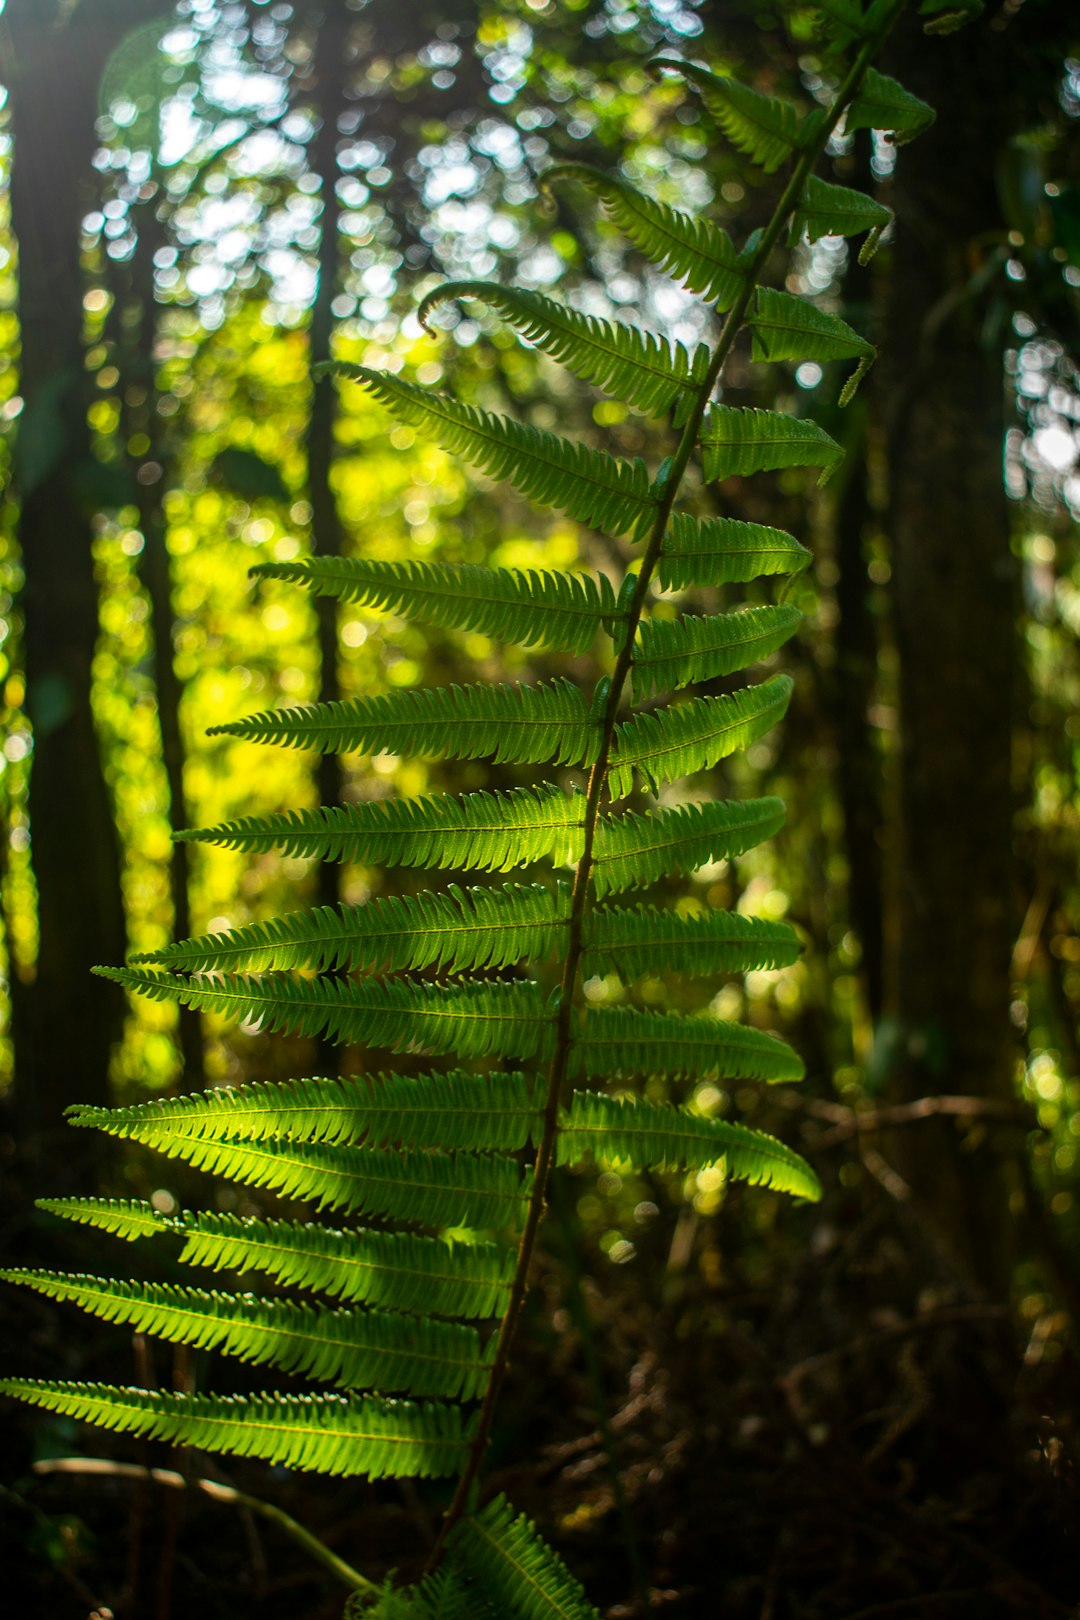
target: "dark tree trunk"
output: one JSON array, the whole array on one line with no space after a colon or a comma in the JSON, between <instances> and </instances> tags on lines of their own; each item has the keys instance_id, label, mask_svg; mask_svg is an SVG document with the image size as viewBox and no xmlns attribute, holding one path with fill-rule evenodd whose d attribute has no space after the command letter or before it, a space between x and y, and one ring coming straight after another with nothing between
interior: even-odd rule
<instances>
[{"instance_id":1,"label":"dark tree trunk","mask_svg":"<svg viewBox=\"0 0 1080 1620\"><path fill-rule=\"evenodd\" d=\"M62 1109L69 1101L106 1101L110 1050L122 1027L124 999L114 987L89 975L93 963L122 961L125 943L117 838L91 710L91 669L98 632L98 595L93 572L91 514L82 491L92 462L84 392L80 226L91 202L98 83L103 65L125 29L147 11L135 3L78 7L65 24L57 24L57 8L40 0L11 0L4 16L14 144L11 192L12 221L19 248L22 416L17 471L20 511L18 532L25 575L25 660L29 711L34 727L34 751L29 784L29 812L40 934L35 980L27 995L16 1067L15 1102L22 1130L41 1146L59 1128ZM71 1165L70 1152L55 1155L58 1166Z\"/></svg>"},{"instance_id":2,"label":"dark tree trunk","mask_svg":"<svg viewBox=\"0 0 1080 1620\"><path fill-rule=\"evenodd\" d=\"M963 1092L1000 1100L1013 1096L1014 1041L1009 1017L1011 948L1014 936L1010 724L1014 663L1014 584L1002 466L1004 423L1002 356L983 343L981 301L972 284L986 237L1000 222L993 178L1010 63L1006 38L980 25L950 40L923 41L914 30L898 43L891 68L906 86L938 109L934 129L899 154L893 200L898 219L887 306L888 485L901 724L895 917L888 1002L895 1035L894 1092L905 1101L930 1093ZM892 1150L944 1247L982 1285L1000 1293L1007 1287L1011 1256L1008 1158L1018 1138L981 1127L962 1133L946 1122L930 1120L897 1137Z\"/></svg>"}]
</instances>

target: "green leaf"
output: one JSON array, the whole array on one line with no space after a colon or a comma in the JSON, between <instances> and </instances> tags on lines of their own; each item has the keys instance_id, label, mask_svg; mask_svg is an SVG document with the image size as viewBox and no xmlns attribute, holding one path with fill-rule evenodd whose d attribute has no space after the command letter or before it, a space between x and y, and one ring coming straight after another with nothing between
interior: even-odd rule
<instances>
[{"instance_id":1,"label":"green leaf","mask_svg":"<svg viewBox=\"0 0 1080 1620\"><path fill-rule=\"evenodd\" d=\"M542 175L541 184L545 190L564 180L577 181L599 199L607 215L651 262L723 311L730 307L743 289L745 269L729 236L720 226L690 216L647 197L619 177L609 175L584 163L559 163Z\"/></svg>"},{"instance_id":2,"label":"green leaf","mask_svg":"<svg viewBox=\"0 0 1080 1620\"><path fill-rule=\"evenodd\" d=\"M656 503L646 467L638 458L630 462L459 402L393 376L350 363L333 361L327 369L360 383L399 420L496 479L508 481L536 504L556 507L578 521L612 534L639 536L651 524Z\"/></svg>"},{"instance_id":3,"label":"green leaf","mask_svg":"<svg viewBox=\"0 0 1080 1620\"><path fill-rule=\"evenodd\" d=\"M529 981L466 980L451 986L405 980L351 982L339 979L303 980L287 974L239 975L227 980L210 977L187 979L140 969L96 968L97 974L159 1001L171 1001L269 1030L289 1030L309 1038L322 1034L340 1044L368 1043L400 1052L420 1050L473 1057L489 1055L529 1057L549 1055L554 1021L537 985Z\"/></svg>"},{"instance_id":4,"label":"green leaf","mask_svg":"<svg viewBox=\"0 0 1080 1620\"><path fill-rule=\"evenodd\" d=\"M123 1281L91 1276L15 1269L0 1272L5 1280L30 1287L50 1298L72 1302L105 1320L130 1324L135 1331L205 1350L216 1349L250 1362L271 1363L285 1372L310 1376L352 1389L374 1389L469 1400L486 1384L494 1340L483 1354L475 1330L461 1325L361 1309L330 1309L249 1295L234 1295L161 1283Z\"/></svg>"},{"instance_id":5,"label":"green leaf","mask_svg":"<svg viewBox=\"0 0 1080 1620\"><path fill-rule=\"evenodd\" d=\"M599 1076L666 1075L676 1078L755 1078L768 1081L796 1081L806 1072L797 1052L778 1038L763 1031L709 1017L637 1011L630 1008L590 1009L574 1046L572 1061L575 1074Z\"/></svg>"},{"instance_id":6,"label":"green leaf","mask_svg":"<svg viewBox=\"0 0 1080 1620\"><path fill-rule=\"evenodd\" d=\"M715 404L707 412L699 440L703 453L704 474L707 481L788 467L817 467L823 469L819 483L824 482L844 455L841 447L813 421L775 412Z\"/></svg>"},{"instance_id":7,"label":"green leaf","mask_svg":"<svg viewBox=\"0 0 1080 1620\"><path fill-rule=\"evenodd\" d=\"M921 134L934 122L936 114L929 105L913 95L893 79L868 66L857 98L846 110L844 128L849 134L858 129L869 128L891 134L896 144L903 144Z\"/></svg>"},{"instance_id":8,"label":"green leaf","mask_svg":"<svg viewBox=\"0 0 1080 1620\"><path fill-rule=\"evenodd\" d=\"M502 684L432 688L260 713L229 724L209 728L208 735L230 735L251 741L318 750L324 753L390 753L419 757L492 758L496 763L549 761L566 764L592 763L598 744L598 729L591 719L578 686L565 679L531 686Z\"/></svg>"},{"instance_id":9,"label":"green leaf","mask_svg":"<svg viewBox=\"0 0 1080 1620\"><path fill-rule=\"evenodd\" d=\"M133 961L185 971L222 971L311 968L318 972L359 969L389 971L430 968L459 972L481 968L501 968L524 960L541 960L562 947L570 909L570 893L565 883L553 891L541 885L506 884L497 887L462 889L453 884L445 891L373 899L362 904L297 911L222 933L205 936L132 957Z\"/></svg>"},{"instance_id":10,"label":"green leaf","mask_svg":"<svg viewBox=\"0 0 1080 1620\"><path fill-rule=\"evenodd\" d=\"M611 757L608 784L612 800L626 796L632 788L632 767L636 767L649 790L656 791L660 785L708 768L738 749L746 748L782 717L790 699L793 683L789 676L777 675L764 682L727 696L694 698L654 714L642 713L616 726L616 742Z\"/></svg>"},{"instance_id":11,"label":"green leaf","mask_svg":"<svg viewBox=\"0 0 1080 1620\"><path fill-rule=\"evenodd\" d=\"M660 970L703 974L736 973L773 969L789 965L798 958L800 947L796 934L789 924L718 910L694 916L647 907L629 908L597 907L590 913L585 932L585 972L599 975L613 968L625 981Z\"/></svg>"},{"instance_id":12,"label":"green leaf","mask_svg":"<svg viewBox=\"0 0 1080 1620\"><path fill-rule=\"evenodd\" d=\"M676 590L745 582L761 576L797 573L809 565L813 555L787 532L763 525L725 518L695 519L683 514L673 514L665 535L657 572L663 589Z\"/></svg>"},{"instance_id":13,"label":"green leaf","mask_svg":"<svg viewBox=\"0 0 1080 1620\"><path fill-rule=\"evenodd\" d=\"M60 1382L10 1378L0 1381L0 1392L67 1417L178 1446L259 1458L278 1466L341 1475L365 1475L370 1478L443 1477L454 1475L464 1466L471 1437L459 1406L334 1395L260 1395L249 1397L195 1395L76 1382Z\"/></svg>"},{"instance_id":14,"label":"green leaf","mask_svg":"<svg viewBox=\"0 0 1080 1620\"><path fill-rule=\"evenodd\" d=\"M607 577L554 572L540 572L421 562L386 562L358 558L320 557L291 562L262 564L252 570L255 575L286 580L306 587L316 594L396 612L408 618L446 627L467 630L525 646L543 647L584 654L604 622L616 613L615 597Z\"/></svg>"},{"instance_id":15,"label":"green leaf","mask_svg":"<svg viewBox=\"0 0 1080 1620\"><path fill-rule=\"evenodd\" d=\"M856 190L826 182L814 176L809 176L792 220L790 240L793 245L805 234L811 243L829 235L849 237L867 231L869 235L859 254L859 263L865 265L873 255L882 233L892 221L892 212L875 200Z\"/></svg>"},{"instance_id":16,"label":"green leaf","mask_svg":"<svg viewBox=\"0 0 1080 1620\"><path fill-rule=\"evenodd\" d=\"M741 1125L634 1098L615 1098L598 1092L575 1092L558 1140L558 1163L574 1164L590 1151L596 1159L627 1163L637 1170L698 1170L722 1162L729 1177L814 1200L820 1199L821 1189L817 1176L800 1156L773 1137Z\"/></svg>"},{"instance_id":17,"label":"green leaf","mask_svg":"<svg viewBox=\"0 0 1080 1620\"><path fill-rule=\"evenodd\" d=\"M360 1229L341 1231L321 1224L228 1214L183 1212L174 1216L162 1215L147 1202L73 1198L38 1200L39 1206L61 1216L128 1239L165 1232L180 1235L186 1240L180 1258L185 1264L223 1271L262 1273L278 1282L326 1294L346 1302L365 1303L413 1313L482 1319L501 1314L507 1301L514 1264L513 1250L491 1242L454 1242L444 1237Z\"/></svg>"},{"instance_id":18,"label":"green leaf","mask_svg":"<svg viewBox=\"0 0 1080 1620\"><path fill-rule=\"evenodd\" d=\"M205 1140L289 1138L293 1142L384 1145L399 1141L414 1146L514 1152L536 1136L541 1106L535 1083L519 1072L480 1074L453 1071L417 1077L389 1074L247 1083L236 1088L218 1087L186 1096L159 1098L121 1108L78 1110L80 1124L100 1124L114 1134L130 1134L155 1147L177 1135Z\"/></svg>"},{"instance_id":19,"label":"green leaf","mask_svg":"<svg viewBox=\"0 0 1080 1620\"><path fill-rule=\"evenodd\" d=\"M704 865L742 854L773 836L783 825L786 813L782 799L767 797L743 802L717 801L652 810L642 815L632 812L599 818L592 879L598 896L649 884L670 873L690 873Z\"/></svg>"},{"instance_id":20,"label":"green leaf","mask_svg":"<svg viewBox=\"0 0 1080 1620\"><path fill-rule=\"evenodd\" d=\"M775 605L707 617L685 615L673 620L642 620L638 632L638 652L633 665L634 697L639 701L651 695L739 671L768 656L790 638L800 624L802 613L793 605Z\"/></svg>"},{"instance_id":21,"label":"green leaf","mask_svg":"<svg viewBox=\"0 0 1080 1620\"><path fill-rule=\"evenodd\" d=\"M455 1526L447 1545L452 1559L478 1587L496 1614L508 1620L600 1620L598 1611L587 1602L582 1588L524 1515L515 1519L510 1504L499 1495L477 1515L465 1517Z\"/></svg>"},{"instance_id":22,"label":"green leaf","mask_svg":"<svg viewBox=\"0 0 1080 1620\"><path fill-rule=\"evenodd\" d=\"M876 358L877 350L839 318L820 310L805 300L772 288L758 288L755 311L748 317L752 333L752 359L759 361L859 359L859 367L842 391L839 403L847 404L859 382Z\"/></svg>"},{"instance_id":23,"label":"green leaf","mask_svg":"<svg viewBox=\"0 0 1080 1620\"><path fill-rule=\"evenodd\" d=\"M502 792L476 792L460 796L438 795L402 800L380 800L241 819L212 828L182 832L175 836L259 854L279 848L288 855L380 866L431 867L508 871L549 857L556 866L578 860L582 848L585 795L577 791L568 798L557 785L544 783Z\"/></svg>"},{"instance_id":24,"label":"green leaf","mask_svg":"<svg viewBox=\"0 0 1080 1620\"><path fill-rule=\"evenodd\" d=\"M677 425L706 374L711 354L706 345L699 345L692 358L681 343L671 343L637 326L629 326L586 315L535 292L478 281L452 281L429 292L419 307L418 318L425 326L430 310L448 300L470 298L486 303L532 343L574 372L578 377L648 415L661 416L681 405L683 410L676 414Z\"/></svg>"},{"instance_id":25,"label":"green leaf","mask_svg":"<svg viewBox=\"0 0 1080 1620\"><path fill-rule=\"evenodd\" d=\"M656 58L653 67L674 69L692 82L699 91L703 104L736 148L771 175L783 163L799 153L806 139L820 123L820 112L814 111L805 119L797 106L783 99L762 94L730 76L721 77L693 63L669 58Z\"/></svg>"},{"instance_id":26,"label":"green leaf","mask_svg":"<svg viewBox=\"0 0 1080 1620\"><path fill-rule=\"evenodd\" d=\"M146 1142L154 1149L212 1174L253 1186L269 1188L283 1197L312 1200L318 1209L342 1209L355 1213L383 1215L433 1226L501 1228L516 1225L528 1194L528 1179L522 1182L514 1162L504 1157L395 1149L381 1150L314 1143L294 1143L286 1139L204 1139L186 1134L163 1135L112 1119L108 1109L76 1108L68 1112L74 1126L99 1128L112 1135Z\"/></svg>"}]
</instances>

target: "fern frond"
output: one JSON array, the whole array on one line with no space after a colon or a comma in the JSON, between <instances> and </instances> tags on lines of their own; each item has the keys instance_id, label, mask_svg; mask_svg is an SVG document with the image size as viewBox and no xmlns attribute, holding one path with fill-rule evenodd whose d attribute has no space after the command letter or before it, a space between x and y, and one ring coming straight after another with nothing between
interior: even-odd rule
<instances>
[{"instance_id":1,"label":"fern frond","mask_svg":"<svg viewBox=\"0 0 1080 1620\"><path fill-rule=\"evenodd\" d=\"M390 753L426 758L489 758L498 763L550 762L574 765L592 763L598 744L598 733L578 686L565 679L530 686L503 684L439 687L266 712L208 729L208 735L228 735L256 742L317 750L323 753Z\"/></svg>"},{"instance_id":2,"label":"fern frond","mask_svg":"<svg viewBox=\"0 0 1080 1620\"><path fill-rule=\"evenodd\" d=\"M908 91L896 80L868 66L858 95L845 112L845 131L849 133L862 128L874 129L891 135L896 144L903 144L917 137L934 123L936 115L934 109Z\"/></svg>"},{"instance_id":3,"label":"fern frond","mask_svg":"<svg viewBox=\"0 0 1080 1620\"><path fill-rule=\"evenodd\" d=\"M126 1241L134 1241L147 1236L157 1235L174 1230L173 1219L154 1208L148 1201L120 1200L97 1197L80 1198L43 1198L35 1200L36 1207L54 1215L90 1226Z\"/></svg>"},{"instance_id":4,"label":"fern frond","mask_svg":"<svg viewBox=\"0 0 1080 1620\"><path fill-rule=\"evenodd\" d=\"M748 747L784 715L794 686L790 676L776 675L761 683L726 696L694 698L655 714L641 713L616 727L616 742L611 757L608 784L612 800L628 795L632 786L632 768L636 767L648 788L654 792L663 783L707 769L736 750Z\"/></svg>"},{"instance_id":5,"label":"fern frond","mask_svg":"<svg viewBox=\"0 0 1080 1620\"><path fill-rule=\"evenodd\" d=\"M699 439L703 455L703 471L707 481L789 467L815 467L823 469L818 483L824 482L844 455L841 447L813 421L770 411L714 404L707 412Z\"/></svg>"},{"instance_id":6,"label":"fern frond","mask_svg":"<svg viewBox=\"0 0 1080 1620\"><path fill-rule=\"evenodd\" d=\"M585 971L597 974L613 969L626 981L659 969L700 974L737 973L779 968L796 961L801 947L790 924L718 910L693 917L649 907L631 908L594 908L586 924Z\"/></svg>"},{"instance_id":7,"label":"fern frond","mask_svg":"<svg viewBox=\"0 0 1080 1620\"><path fill-rule=\"evenodd\" d=\"M184 1237L181 1262L218 1271L258 1272L282 1283L322 1293L349 1303L364 1303L393 1310L450 1317L486 1319L500 1314L507 1301L514 1262L513 1250L490 1242L463 1242L411 1233L354 1229L346 1232L312 1222L296 1222L230 1214L184 1212L169 1217L159 1213L148 1202L73 1198L37 1200L39 1208L123 1238L133 1239L150 1234L169 1233Z\"/></svg>"},{"instance_id":8,"label":"fern frond","mask_svg":"<svg viewBox=\"0 0 1080 1620\"><path fill-rule=\"evenodd\" d=\"M648 885L671 872L688 874L707 864L741 854L772 837L783 825L786 813L783 801L773 796L743 802L719 801L656 809L641 815L631 812L599 819L592 876L597 896Z\"/></svg>"},{"instance_id":9,"label":"fern frond","mask_svg":"<svg viewBox=\"0 0 1080 1620\"><path fill-rule=\"evenodd\" d=\"M536 504L557 507L575 520L610 533L638 537L651 524L656 502L646 467L639 458L631 462L471 406L398 378L351 363L334 361L323 368L362 385L400 421L441 445L450 454L460 456L494 479L507 481Z\"/></svg>"},{"instance_id":10,"label":"fern frond","mask_svg":"<svg viewBox=\"0 0 1080 1620\"><path fill-rule=\"evenodd\" d=\"M684 287L715 304L722 311L728 309L740 294L745 280L745 268L735 247L724 228L649 199L624 180L583 163L557 163L540 178L544 190L564 180L576 180L600 200L605 213L652 263L678 280Z\"/></svg>"},{"instance_id":11,"label":"fern frond","mask_svg":"<svg viewBox=\"0 0 1080 1620\"><path fill-rule=\"evenodd\" d=\"M459 796L444 794L401 800L374 801L240 819L211 828L177 833L177 838L262 854L278 848L290 855L379 866L435 867L497 871L509 871L549 857L555 865L573 862L581 856L585 796L578 790L568 798L555 784L539 784L500 792L475 792Z\"/></svg>"},{"instance_id":12,"label":"fern frond","mask_svg":"<svg viewBox=\"0 0 1080 1620\"><path fill-rule=\"evenodd\" d=\"M868 236L859 253L859 263L865 265L873 255L883 232L892 221L892 211L860 191L824 181L815 176L809 176L792 219L789 241L794 245L804 234L811 243L829 235L848 237L868 232Z\"/></svg>"},{"instance_id":13,"label":"fern frond","mask_svg":"<svg viewBox=\"0 0 1080 1620\"><path fill-rule=\"evenodd\" d=\"M486 1378L494 1343L483 1353L475 1329L458 1324L360 1309L323 1309L293 1302L147 1282L137 1283L91 1276L17 1269L0 1272L2 1279L31 1288L49 1298L71 1302L106 1320L131 1325L137 1332L258 1363L271 1363L285 1372L309 1376L348 1387L470 1400Z\"/></svg>"},{"instance_id":14,"label":"fern frond","mask_svg":"<svg viewBox=\"0 0 1080 1620\"><path fill-rule=\"evenodd\" d=\"M70 1418L180 1446L258 1458L293 1469L373 1478L444 1477L458 1473L467 1456L471 1431L458 1405L423 1404L372 1397L261 1395L252 1397L196 1395L78 1382L39 1381L13 1378L0 1380L0 1392Z\"/></svg>"},{"instance_id":15,"label":"fern frond","mask_svg":"<svg viewBox=\"0 0 1080 1620\"><path fill-rule=\"evenodd\" d=\"M582 1588L524 1515L514 1518L510 1504L499 1495L477 1515L463 1518L455 1527L448 1544L452 1559L476 1585L496 1615L512 1620L601 1620L598 1612L586 1599Z\"/></svg>"},{"instance_id":16,"label":"fern frond","mask_svg":"<svg viewBox=\"0 0 1080 1620\"><path fill-rule=\"evenodd\" d=\"M149 1145L166 1155L223 1178L271 1190L283 1197L312 1201L319 1210L330 1208L360 1214L383 1215L440 1227L474 1227L498 1229L517 1224L529 1192L529 1178L521 1179L514 1161L492 1155L452 1155L428 1151L359 1149L274 1139L263 1141L150 1135ZM113 1124L106 1109L71 1110L71 1123L140 1141L140 1128Z\"/></svg>"},{"instance_id":17,"label":"fern frond","mask_svg":"<svg viewBox=\"0 0 1080 1620\"><path fill-rule=\"evenodd\" d=\"M698 1170L722 1161L729 1177L816 1201L821 1195L820 1181L803 1158L770 1135L745 1126L630 1097L617 1098L598 1092L575 1092L558 1141L558 1162L573 1165L589 1151L599 1160L620 1160L639 1170Z\"/></svg>"},{"instance_id":18,"label":"fern frond","mask_svg":"<svg viewBox=\"0 0 1080 1620\"><path fill-rule=\"evenodd\" d=\"M310 1222L293 1222L225 1214L203 1213L180 1216L186 1242L180 1258L184 1263L219 1270L260 1272L280 1283L303 1287L342 1300L424 1315L485 1319L499 1315L507 1303L514 1262L514 1250L491 1242L452 1242L445 1238L409 1233L355 1229L345 1232Z\"/></svg>"},{"instance_id":19,"label":"fern frond","mask_svg":"<svg viewBox=\"0 0 1080 1620\"><path fill-rule=\"evenodd\" d=\"M801 621L801 611L792 605L775 605L708 617L685 615L673 620L642 620L638 630L638 653L633 666L634 698L639 701L652 695L741 670L768 656L790 638Z\"/></svg>"},{"instance_id":20,"label":"fern frond","mask_svg":"<svg viewBox=\"0 0 1080 1620\"><path fill-rule=\"evenodd\" d=\"M847 404L876 358L877 350L838 317L820 310L804 299L770 288L758 288L755 311L748 318L752 333L752 358L757 361L858 359L858 366L841 391L839 404Z\"/></svg>"},{"instance_id":21,"label":"fern frond","mask_svg":"<svg viewBox=\"0 0 1080 1620\"><path fill-rule=\"evenodd\" d=\"M218 1014L267 1030L289 1030L310 1038L322 1033L339 1044L373 1044L398 1052L418 1050L474 1057L490 1055L529 1057L549 1054L554 1024L538 985L529 981L465 981L451 986L404 980L354 982L336 979L303 980L287 974L237 975L230 979L200 978L186 979L139 969L102 968L93 971L129 989L160 1001L175 1000L199 1010Z\"/></svg>"},{"instance_id":22,"label":"fern frond","mask_svg":"<svg viewBox=\"0 0 1080 1620\"><path fill-rule=\"evenodd\" d=\"M541 647L581 654L587 651L601 625L616 613L616 602L610 583L605 576L408 561L396 562L328 556L285 562L265 563L251 570L254 575L285 580L309 588L314 594L384 609L430 624L470 631L527 647Z\"/></svg>"},{"instance_id":23,"label":"fern frond","mask_svg":"<svg viewBox=\"0 0 1080 1620\"><path fill-rule=\"evenodd\" d=\"M175 1136L212 1140L288 1138L292 1142L377 1146L399 1141L413 1146L508 1152L522 1148L534 1136L541 1105L536 1082L517 1072L480 1075L456 1071L419 1077L390 1074L248 1083L235 1088L217 1087L198 1093L106 1109L75 1108L79 1124L100 1125L114 1135L134 1136L145 1145L156 1147Z\"/></svg>"},{"instance_id":24,"label":"fern frond","mask_svg":"<svg viewBox=\"0 0 1080 1620\"><path fill-rule=\"evenodd\" d=\"M657 571L658 581L665 590L677 590L744 582L763 576L797 573L809 565L813 555L790 534L769 526L723 518L697 519L677 513L672 516L664 538Z\"/></svg>"},{"instance_id":25,"label":"fern frond","mask_svg":"<svg viewBox=\"0 0 1080 1620\"><path fill-rule=\"evenodd\" d=\"M797 1053L780 1038L756 1029L709 1017L638 1011L630 1008L590 1009L574 1049L575 1073L600 1077L615 1074L625 1077L637 1074L695 1078L755 1078L768 1081L794 1081L803 1078L804 1067Z\"/></svg>"},{"instance_id":26,"label":"fern frond","mask_svg":"<svg viewBox=\"0 0 1080 1620\"><path fill-rule=\"evenodd\" d=\"M756 91L731 76L720 76L690 62L662 57L653 62L655 67L673 69L691 81L699 91L703 104L734 146L769 174L797 153L821 120L816 109L804 118L799 108L791 102Z\"/></svg>"},{"instance_id":27,"label":"fern frond","mask_svg":"<svg viewBox=\"0 0 1080 1620\"><path fill-rule=\"evenodd\" d=\"M423 326L432 308L449 300L474 299L484 302L531 342L584 380L648 415L664 415L681 403L684 410L708 371L709 348L700 344L692 358L681 342L671 343L645 330L583 314L541 294L481 281L464 280L447 282L425 296L416 315Z\"/></svg>"},{"instance_id":28,"label":"fern frond","mask_svg":"<svg viewBox=\"0 0 1080 1620\"><path fill-rule=\"evenodd\" d=\"M506 884L498 887L462 889L453 884L445 891L374 899L362 904L297 911L230 931L191 939L131 958L133 962L189 972L311 968L321 973L336 969L396 970L435 968L459 972L480 968L501 968L523 960L539 961L561 947L570 908L570 891L564 883L553 891L541 885Z\"/></svg>"}]
</instances>

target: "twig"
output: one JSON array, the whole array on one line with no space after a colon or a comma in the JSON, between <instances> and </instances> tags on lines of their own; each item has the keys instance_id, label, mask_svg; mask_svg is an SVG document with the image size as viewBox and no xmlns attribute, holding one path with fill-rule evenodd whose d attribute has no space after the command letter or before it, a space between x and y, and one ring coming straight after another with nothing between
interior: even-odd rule
<instances>
[{"instance_id":1,"label":"twig","mask_svg":"<svg viewBox=\"0 0 1080 1620\"><path fill-rule=\"evenodd\" d=\"M168 1489L198 1491L213 1501L247 1510L272 1522L286 1535L303 1547L312 1558L334 1574L350 1590L376 1596L379 1590L378 1586L357 1571L283 1510L274 1505L207 1478L187 1478L172 1470L116 1462L100 1458L68 1457L42 1460L33 1464L34 1474L63 1474L153 1483Z\"/></svg>"},{"instance_id":2,"label":"twig","mask_svg":"<svg viewBox=\"0 0 1080 1620\"><path fill-rule=\"evenodd\" d=\"M955 1095L929 1095L908 1103L863 1110L855 1109L845 1110L847 1118L837 1121L833 1128L817 1140L816 1147L826 1148L860 1133L922 1121L933 1117L946 1116L969 1119L996 1118L1012 1122L1019 1128L1030 1129L1033 1122L1027 1110L1007 1100L959 1094Z\"/></svg>"}]
</instances>

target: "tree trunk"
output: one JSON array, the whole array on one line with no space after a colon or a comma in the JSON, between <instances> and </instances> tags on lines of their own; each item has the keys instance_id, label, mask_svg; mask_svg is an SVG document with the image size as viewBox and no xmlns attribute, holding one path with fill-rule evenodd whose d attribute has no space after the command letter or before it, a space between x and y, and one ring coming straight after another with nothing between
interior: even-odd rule
<instances>
[{"instance_id":1,"label":"tree trunk","mask_svg":"<svg viewBox=\"0 0 1080 1620\"><path fill-rule=\"evenodd\" d=\"M980 25L952 39L924 41L913 28L898 42L891 71L938 110L934 128L898 156L893 202L898 217L887 306L889 527L892 539L901 736L894 922L887 994L894 1039L893 1091L903 1101L930 1093L961 1092L996 1099L1012 1098L1015 1046L1009 1017L1011 948L1014 936L1010 724L1014 661L1014 576L1002 474L1004 419L1002 356L983 343L980 300L972 284L987 233L1000 225L994 173L1008 69L1007 41ZM1011 1265L1008 1159L1023 1143L1012 1133L929 1120L898 1135L891 1150L944 1248L979 1284L999 1294L1008 1287Z\"/></svg>"}]
</instances>

